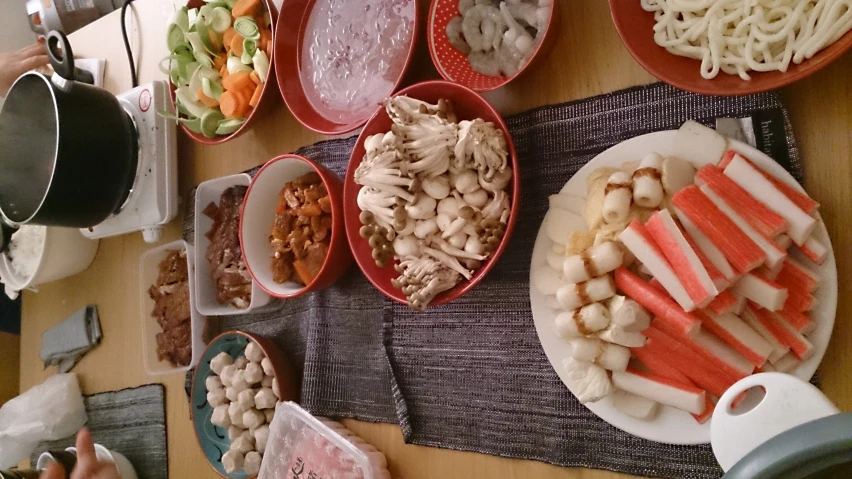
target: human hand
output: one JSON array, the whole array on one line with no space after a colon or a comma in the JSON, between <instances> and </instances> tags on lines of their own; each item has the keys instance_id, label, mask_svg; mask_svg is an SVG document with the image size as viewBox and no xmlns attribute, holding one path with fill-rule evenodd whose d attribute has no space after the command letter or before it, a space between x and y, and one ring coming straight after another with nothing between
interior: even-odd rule
<instances>
[{"instance_id":1,"label":"human hand","mask_svg":"<svg viewBox=\"0 0 852 479\"><path fill-rule=\"evenodd\" d=\"M121 479L115 464L111 462L98 460L91 435L87 428L83 428L78 433L76 438L77 462L71 475L71 479ZM65 479L65 471L62 466L56 463L52 463L48 467L42 474L40 479Z\"/></svg>"},{"instance_id":2,"label":"human hand","mask_svg":"<svg viewBox=\"0 0 852 479\"><path fill-rule=\"evenodd\" d=\"M16 79L23 74L31 70L47 64L49 61L44 43L36 43L15 51L0 53L0 97L5 97Z\"/></svg>"}]
</instances>

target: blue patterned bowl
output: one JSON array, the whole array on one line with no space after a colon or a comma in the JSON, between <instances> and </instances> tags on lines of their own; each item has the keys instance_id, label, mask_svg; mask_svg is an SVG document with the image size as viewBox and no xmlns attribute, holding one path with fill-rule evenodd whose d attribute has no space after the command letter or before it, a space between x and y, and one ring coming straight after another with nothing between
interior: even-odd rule
<instances>
[{"instance_id":1,"label":"blue patterned bowl","mask_svg":"<svg viewBox=\"0 0 852 479\"><path fill-rule=\"evenodd\" d=\"M213 425L211 421L213 409L206 399L206 378L214 374L210 368L210 361L221 352L229 353L234 359L244 355L244 351L250 340L257 343L272 363L274 374L278 382L279 396L282 401L299 401L299 384L284 353L267 339L254 334L241 331L230 331L220 335L210 342L197 367L193 378L191 396L192 417L197 438L200 446L210 465L222 476L231 479L245 479L249 476L243 472L226 473L221 461L223 455L230 447L231 441L228 437L226 428Z\"/></svg>"}]
</instances>

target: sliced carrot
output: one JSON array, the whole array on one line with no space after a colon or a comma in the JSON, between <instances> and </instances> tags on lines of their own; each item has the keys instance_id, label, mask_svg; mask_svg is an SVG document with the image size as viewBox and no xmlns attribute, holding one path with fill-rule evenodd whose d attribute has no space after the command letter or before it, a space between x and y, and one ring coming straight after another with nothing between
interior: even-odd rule
<instances>
[{"instance_id":1,"label":"sliced carrot","mask_svg":"<svg viewBox=\"0 0 852 479\"><path fill-rule=\"evenodd\" d=\"M241 94L231 91L227 91L222 94L219 102L221 111L226 118L242 118L242 112L246 110L248 106Z\"/></svg>"},{"instance_id":2,"label":"sliced carrot","mask_svg":"<svg viewBox=\"0 0 852 479\"><path fill-rule=\"evenodd\" d=\"M258 43L258 47L265 51L267 47L271 41L272 37L271 30L265 27L260 27L260 39ZM257 24L262 26L262 23Z\"/></svg>"},{"instance_id":3,"label":"sliced carrot","mask_svg":"<svg viewBox=\"0 0 852 479\"><path fill-rule=\"evenodd\" d=\"M226 67L227 59L227 54L222 54L224 55L218 55L214 57L213 62L213 66L215 70L217 70L221 71L222 67ZM220 76L222 76L221 73Z\"/></svg>"},{"instance_id":4,"label":"sliced carrot","mask_svg":"<svg viewBox=\"0 0 852 479\"><path fill-rule=\"evenodd\" d=\"M306 285L310 284L313 278L308 268L306 263L300 260L296 260L293 264L295 270L301 282Z\"/></svg>"},{"instance_id":5,"label":"sliced carrot","mask_svg":"<svg viewBox=\"0 0 852 479\"><path fill-rule=\"evenodd\" d=\"M223 34L223 38L222 40L226 50L230 52L232 39L237 33L233 27L229 27Z\"/></svg>"},{"instance_id":6,"label":"sliced carrot","mask_svg":"<svg viewBox=\"0 0 852 479\"><path fill-rule=\"evenodd\" d=\"M256 107L260 99L261 94L263 89L263 85L257 85L249 102L249 106Z\"/></svg>"},{"instance_id":7,"label":"sliced carrot","mask_svg":"<svg viewBox=\"0 0 852 479\"><path fill-rule=\"evenodd\" d=\"M223 81L223 88L226 90L237 90L250 88L253 92L255 85L251 79L249 73L241 71L233 74L228 77L227 81Z\"/></svg>"},{"instance_id":8,"label":"sliced carrot","mask_svg":"<svg viewBox=\"0 0 852 479\"><path fill-rule=\"evenodd\" d=\"M260 0L239 0L232 9L232 15L235 19L242 16L252 16L261 9L261 4Z\"/></svg>"},{"instance_id":9,"label":"sliced carrot","mask_svg":"<svg viewBox=\"0 0 852 479\"><path fill-rule=\"evenodd\" d=\"M254 70L250 73L250 77L253 82L257 85L259 85L262 83L259 77L259 76L255 70Z\"/></svg>"},{"instance_id":10,"label":"sliced carrot","mask_svg":"<svg viewBox=\"0 0 852 479\"><path fill-rule=\"evenodd\" d=\"M197 91L197 96L199 100L207 106L213 108L218 107L219 103L216 99L209 97L203 92L203 88L199 88Z\"/></svg>"},{"instance_id":11,"label":"sliced carrot","mask_svg":"<svg viewBox=\"0 0 852 479\"><path fill-rule=\"evenodd\" d=\"M219 71L220 76L223 80L229 76L230 74L227 68L227 65L224 65Z\"/></svg>"},{"instance_id":12,"label":"sliced carrot","mask_svg":"<svg viewBox=\"0 0 852 479\"><path fill-rule=\"evenodd\" d=\"M243 53L243 45L244 39L239 33L235 33L235 34L230 43L231 47L231 52L235 55L240 57Z\"/></svg>"}]
</instances>

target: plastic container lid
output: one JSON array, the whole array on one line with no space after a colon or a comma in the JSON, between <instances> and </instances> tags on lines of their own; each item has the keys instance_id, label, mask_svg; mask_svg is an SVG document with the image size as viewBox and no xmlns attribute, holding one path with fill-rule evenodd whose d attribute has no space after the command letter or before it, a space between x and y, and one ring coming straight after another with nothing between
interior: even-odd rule
<instances>
[{"instance_id":1,"label":"plastic container lid","mask_svg":"<svg viewBox=\"0 0 852 479\"><path fill-rule=\"evenodd\" d=\"M385 456L374 447L355 435L339 423L322 417L315 417L293 402L284 402L278 404L270 429L270 433L258 479L289 479L295 477L317 479L390 479Z\"/></svg>"}]
</instances>

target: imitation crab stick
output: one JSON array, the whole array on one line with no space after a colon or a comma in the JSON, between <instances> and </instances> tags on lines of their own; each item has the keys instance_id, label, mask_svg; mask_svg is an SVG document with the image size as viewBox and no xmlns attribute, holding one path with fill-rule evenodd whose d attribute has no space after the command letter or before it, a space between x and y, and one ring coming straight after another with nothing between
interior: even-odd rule
<instances>
[{"instance_id":1,"label":"imitation crab stick","mask_svg":"<svg viewBox=\"0 0 852 479\"><path fill-rule=\"evenodd\" d=\"M643 397L621 390L615 390L610 396L612 400L612 405L619 411L627 415L638 419L649 420L654 416L659 408L659 403Z\"/></svg>"},{"instance_id":2,"label":"imitation crab stick","mask_svg":"<svg viewBox=\"0 0 852 479\"><path fill-rule=\"evenodd\" d=\"M819 286L820 279L818 275L799 262L789 257L785 262L776 279L778 283L786 286L791 289L799 289L811 293Z\"/></svg>"},{"instance_id":3,"label":"imitation crab stick","mask_svg":"<svg viewBox=\"0 0 852 479\"><path fill-rule=\"evenodd\" d=\"M680 280L663 252L654 239L641 223L634 219L618 237L631 253L648 269L655 279L659 281L671 297L686 311L691 311L695 309L696 305L686 287ZM701 306L706 305L712 297L705 299L702 295L701 299L705 300Z\"/></svg>"},{"instance_id":4,"label":"imitation crab stick","mask_svg":"<svg viewBox=\"0 0 852 479\"><path fill-rule=\"evenodd\" d=\"M667 351L660 348L635 348L631 350L635 355L651 373L659 376L693 386L697 386L692 380L670 364L671 360L676 364L683 362L680 360L675 360L666 357ZM712 415L715 405L709 395L705 399L705 410L702 414L692 415L699 424L705 423ZM711 389L705 388L712 394L717 395ZM719 389L719 394L724 393L725 389Z\"/></svg>"},{"instance_id":5,"label":"imitation crab stick","mask_svg":"<svg viewBox=\"0 0 852 479\"><path fill-rule=\"evenodd\" d=\"M556 299L564 310L573 310L594 302L602 301L611 297L615 294L615 288L612 279L609 275L604 275L587 281L561 286L556 293Z\"/></svg>"},{"instance_id":6,"label":"imitation crab stick","mask_svg":"<svg viewBox=\"0 0 852 479\"><path fill-rule=\"evenodd\" d=\"M696 334L700 329L700 322L698 318L682 309L676 302L663 292L655 289L636 275L623 267L619 267L614 273L615 283L618 289L655 315L659 320L667 324L680 335L689 336Z\"/></svg>"},{"instance_id":7,"label":"imitation crab stick","mask_svg":"<svg viewBox=\"0 0 852 479\"><path fill-rule=\"evenodd\" d=\"M784 182L772 175L764 171L755 165L751 161L731 150L724 154L722 159L718 166L721 169L725 169L728 165L735 157L739 157L747 161L760 171L764 177L768 180L795 204L804 211L811 215L820 207L819 203L812 199L807 194Z\"/></svg>"},{"instance_id":8,"label":"imitation crab stick","mask_svg":"<svg viewBox=\"0 0 852 479\"><path fill-rule=\"evenodd\" d=\"M762 171L737 154L730 162L724 170L724 174L730 178L766 206L786 219L788 223L788 234L797 245L802 245L807 239L815 227L817 222L811 215L800 208L785 195L769 180L764 176Z\"/></svg>"},{"instance_id":9,"label":"imitation crab stick","mask_svg":"<svg viewBox=\"0 0 852 479\"><path fill-rule=\"evenodd\" d=\"M719 397L736 381L733 377L726 375L712 363L682 343L655 328L651 328L647 331L649 338L643 348L632 348L631 352L654 374L696 386L705 389L713 395Z\"/></svg>"},{"instance_id":10,"label":"imitation crab stick","mask_svg":"<svg viewBox=\"0 0 852 479\"><path fill-rule=\"evenodd\" d=\"M746 308L740 316L743 321L764 338L767 342L773 346L773 351L768 357L768 361L773 364L789 352L790 348L789 346L779 341L771 331L763 325L750 309Z\"/></svg>"},{"instance_id":11,"label":"imitation crab stick","mask_svg":"<svg viewBox=\"0 0 852 479\"><path fill-rule=\"evenodd\" d=\"M737 298L729 291L722 291L708 304L707 309L716 314L722 314L732 312L735 310L738 302Z\"/></svg>"},{"instance_id":12,"label":"imitation crab stick","mask_svg":"<svg viewBox=\"0 0 852 479\"><path fill-rule=\"evenodd\" d=\"M664 255L670 266L696 306L700 308L706 307L718 293L715 284L696 253L686 239L672 217L668 210L664 209L653 214L645 224L645 228Z\"/></svg>"},{"instance_id":13,"label":"imitation crab stick","mask_svg":"<svg viewBox=\"0 0 852 479\"><path fill-rule=\"evenodd\" d=\"M779 316L767 310L758 307L751 302L746 308L779 342L788 346L798 359L804 360L810 357L814 352L814 347L807 339Z\"/></svg>"},{"instance_id":14,"label":"imitation crab stick","mask_svg":"<svg viewBox=\"0 0 852 479\"><path fill-rule=\"evenodd\" d=\"M817 323L810 318L807 314L800 312L782 309L776 313L795 329L804 335L808 335L816 329Z\"/></svg>"},{"instance_id":15,"label":"imitation crab stick","mask_svg":"<svg viewBox=\"0 0 852 479\"><path fill-rule=\"evenodd\" d=\"M681 234L698 257L711 279L718 292L722 292L730 286L730 282L726 276L722 274L718 267L714 265L692 237L686 231L681 224L676 223ZM723 255L721 260L724 260ZM733 275L733 270L730 271Z\"/></svg>"},{"instance_id":16,"label":"imitation crab stick","mask_svg":"<svg viewBox=\"0 0 852 479\"><path fill-rule=\"evenodd\" d=\"M778 247L782 249L787 250L791 247L793 243L791 238L786 234L782 234L775 237L774 241Z\"/></svg>"},{"instance_id":17,"label":"imitation crab stick","mask_svg":"<svg viewBox=\"0 0 852 479\"><path fill-rule=\"evenodd\" d=\"M723 174L722 170L712 165L707 165L699 170L696 174L696 184L708 187L727 204L735 206L740 215L756 230L767 237L774 237L786 231L788 222L782 217L758 201L745 190L732 180Z\"/></svg>"},{"instance_id":18,"label":"imitation crab stick","mask_svg":"<svg viewBox=\"0 0 852 479\"><path fill-rule=\"evenodd\" d=\"M790 311L802 312L811 311L816 306L817 302L816 298L809 293L805 293L797 289L790 289L790 291L787 299L783 305L782 309Z\"/></svg>"},{"instance_id":19,"label":"imitation crab stick","mask_svg":"<svg viewBox=\"0 0 852 479\"><path fill-rule=\"evenodd\" d=\"M782 309L788 299L789 293L788 289L777 283L757 273L748 273L738 280L732 287L732 292L743 296L746 298L771 311L776 311Z\"/></svg>"},{"instance_id":20,"label":"imitation crab stick","mask_svg":"<svg viewBox=\"0 0 852 479\"><path fill-rule=\"evenodd\" d=\"M712 265L716 267L719 271L729 283L740 276L733 268L727 260L724 255L700 229L685 216L675 208L680 224L686 232L686 236L693 246L697 247L695 251L700 251Z\"/></svg>"},{"instance_id":21,"label":"imitation crab stick","mask_svg":"<svg viewBox=\"0 0 852 479\"><path fill-rule=\"evenodd\" d=\"M700 188L703 193L756 244L763 250L766 255L766 263L770 268L780 267L780 265L787 256L786 249L783 249L768 236L764 235L755 229L736 211L738 205L727 203L711 189L705 185Z\"/></svg>"},{"instance_id":22,"label":"imitation crab stick","mask_svg":"<svg viewBox=\"0 0 852 479\"><path fill-rule=\"evenodd\" d=\"M684 345L711 364L711 370L715 370L719 375L732 383L752 373L755 367L745 358L711 334L701 330L692 337L685 337L673 330L665 323L655 319L652 323L652 328L642 333L647 336L646 332L652 329L661 331L672 338L676 338L678 342Z\"/></svg>"},{"instance_id":23,"label":"imitation crab stick","mask_svg":"<svg viewBox=\"0 0 852 479\"><path fill-rule=\"evenodd\" d=\"M805 242L798 247L806 257L818 265L820 265L824 262L828 255L828 248L820 242L810 236Z\"/></svg>"},{"instance_id":24,"label":"imitation crab stick","mask_svg":"<svg viewBox=\"0 0 852 479\"><path fill-rule=\"evenodd\" d=\"M717 315L701 313L699 315L702 319L702 327L711 332L746 358L756 367L760 367L766 362L774 347L738 317L732 314Z\"/></svg>"},{"instance_id":25,"label":"imitation crab stick","mask_svg":"<svg viewBox=\"0 0 852 479\"><path fill-rule=\"evenodd\" d=\"M790 371L799 365L801 361L792 353L788 353L778 360L773 366L777 372L781 372L786 373Z\"/></svg>"},{"instance_id":26,"label":"imitation crab stick","mask_svg":"<svg viewBox=\"0 0 852 479\"><path fill-rule=\"evenodd\" d=\"M707 236L712 243L723 253L725 257L738 272L745 273L761 265L767 259L764 251L703 193L698 186L692 185L681 190L673 196L672 202L679 217L685 217ZM689 231L689 227L684 223L685 228Z\"/></svg>"},{"instance_id":27,"label":"imitation crab stick","mask_svg":"<svg viewBox=\"0 0 852 479\"><path fill-rule=\"evenodd\" d=\"M706 392L696 387L659 376L645 373L635 370L629 369L623 372L613 372L612 377L613 385L617 388L657 402L661 404L668 405L695 414L704 413Z\"/></svg>"}]
</instances>

